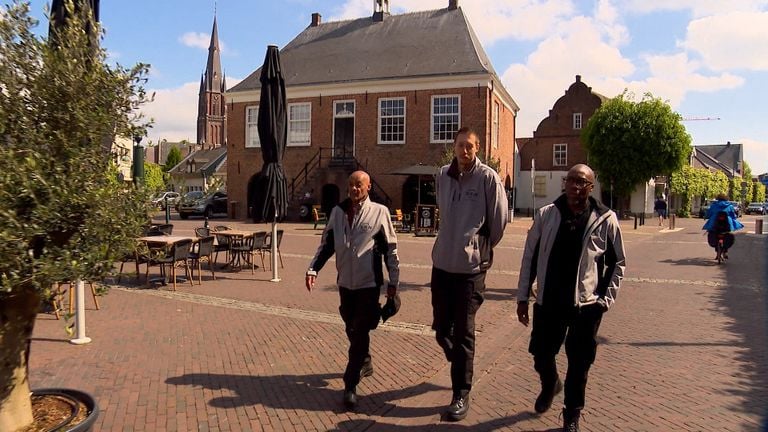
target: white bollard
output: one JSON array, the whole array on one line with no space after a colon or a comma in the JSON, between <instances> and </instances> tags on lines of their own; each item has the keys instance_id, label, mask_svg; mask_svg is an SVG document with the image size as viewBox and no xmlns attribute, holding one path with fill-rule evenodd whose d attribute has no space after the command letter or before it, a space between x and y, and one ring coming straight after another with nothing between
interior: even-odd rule
<instances>
[{"instance_id":1,"label":"white bollard","mask_svg":"<svg viewBox=\"0 0 768 432\"><path fill-rule=\"evenodd\" d=\"M90 343L91 339L86 336L85 319L84 280L78 279L75 283L75 299L76 307L75 314L76 338L69 341L78 345Z\"/></svg>"}]
</instances>

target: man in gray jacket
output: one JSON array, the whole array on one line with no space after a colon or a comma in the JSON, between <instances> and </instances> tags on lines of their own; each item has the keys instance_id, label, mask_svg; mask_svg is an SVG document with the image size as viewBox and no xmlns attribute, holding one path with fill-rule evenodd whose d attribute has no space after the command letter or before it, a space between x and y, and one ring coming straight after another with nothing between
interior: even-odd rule
<instances>
[{"instance_id":1,"label":"man in gray jacket","mask_svg":"<svg viewBox=\"0 0 768 432\"><path fill-rule=\"evenodd\" d=\"M565 382L564 424L563 431L573 432L579 430L580 413L584 406L588 371L595 358L597 345L596 337L603 313L609 309L615 300L624 273L625 257L620 227L615 213L590 196L595 181L594 172L586 165L580 164L572 167L567 174L564 193L552 203L536 211L532 227L528 233L521 265L517 297L518 303L517 312L518 320L525 326L529 324L528 304L533 294L532 287L534 280L538 278L538 288L535 297L532 332L529 350L534 359L534 368L539 374L542 388L534 404L535 412L544 413L551 407L554 396L564 389L556 367L555 357L564 341L568 365Z\"/></svg>"},{"instance_id":2,"label":"man in gray jacket","mask_svg":"<svg viewBox=\"0 0 768 432\"><path fill-rule=\"evenodd\" d=\"M306 274L306 287L310 292L314 287L317 275L331 256L336 253L337 282L340 296L340 312L350 344L348 361L343 379L345 386L343 401L347 408L352 409L357 405L356 387L362 377L373 375L373 370L369 349L370 339L369 332L377 327L380 316L379 294L384 282L382 264L383 257L389 274L387 297L395 297L399 281L399 265L396 236L387 207L370 201L369 196L371 184L369 175L363 171L356 171L350 175L348 189L349 197L333 208L322 236L321 242Z\"/></svg>"},{"instance_id":3,"label":"man in gray jacket","mask_svg":"<svg viewBox=\"0 0 768 432\"><path fill-rule=\"evenodd\" d=\"M465 418L469 408L469 395L472 385L475 342L475 315L483 301L486 272L492 264L493 248L501 241L508 219L508 203L502 183L497 173L477 158L480 143L477 132L468 128L461 128L454 138L454 158L451 164L441 167L436 183L437 201L439 212L439 232L432 251L433 265L431 279L431 286L433 313L433 328L436 332L436 338L451 365L452 397L447 413L449 419L455 421Z\"/></svg>"}]
</instances>

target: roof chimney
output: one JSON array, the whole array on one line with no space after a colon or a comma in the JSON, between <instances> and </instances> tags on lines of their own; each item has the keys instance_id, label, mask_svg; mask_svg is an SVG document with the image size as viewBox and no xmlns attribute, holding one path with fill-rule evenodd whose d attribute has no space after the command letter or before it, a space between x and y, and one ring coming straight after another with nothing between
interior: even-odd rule
<instances>
[{"instance_id":1,"label":"roof chimney","mask_svg":"<svg viewBox=\"0 0 768 432\"><path fill-rule=\"evenodd\" d=\"M454 10L458 8L458 0L449 0L448 5L448 10Z\"/></svg>"},{"instance_id":2,"label":"roof chimney","mask_svg":"<svg viewBox=\"0 0 768 432\"><path fill-rule=\"evenodd\" d=\"M576 82L581 82L581 75L577 75L575 76Z\"/></svg>"},{"instance_id":3,"label":"roof chimney","mask_svg":"<svg viewBox=\"0 0 768 432\"><path fill-rule=\"evenodd\" d=\"M390 13L389 0L374 0L374 12L372 18L373 21L378 22L382 22L386 15L387 17Z\"/></svg>"},{"instance_id":4,"label":"roof chimney","mask_svg":"<svg viewBox=\"0 0 768 432\"><path fill-rule=\"evenodd\" d=\"M314 27L316 27L321 24L321 14L319 13L312 13L311 25L309 26Z\"/></svg>"}]
</instances>

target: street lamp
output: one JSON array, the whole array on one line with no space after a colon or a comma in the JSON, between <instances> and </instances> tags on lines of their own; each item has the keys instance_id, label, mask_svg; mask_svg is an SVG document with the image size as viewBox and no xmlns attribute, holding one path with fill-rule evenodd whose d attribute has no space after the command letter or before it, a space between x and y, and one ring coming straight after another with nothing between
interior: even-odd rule
<instances>
[{"instance_id":1,"label":"street lamp","mask_svg":"<svg viewBox=\"0 0 768 432\"><path fill-rule=\"evenodd\" d=\"M142 136L140 134L136 134L133 138L134 143L133 152L133 168L132 172L134 185L138 186L141 182L142 185L144 181L144 153L143 148L140 144L142 140Z\"/></svg>"}]
</instances>

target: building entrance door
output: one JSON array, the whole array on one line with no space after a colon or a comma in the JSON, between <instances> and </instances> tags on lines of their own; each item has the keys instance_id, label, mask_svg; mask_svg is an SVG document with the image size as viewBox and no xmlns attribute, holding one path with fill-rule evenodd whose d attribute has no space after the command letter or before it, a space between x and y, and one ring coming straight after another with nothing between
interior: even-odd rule
<instances>
[{"instance_id":1,"label":"building entrance door","mask_svg":"<svg viewBox=\"0 0 768 432\"><path fill-rule=\"evenodd\" d=\"M342 160L350 159L354 157L354 143L355 121L355 101L336 101L334 104L334 128L333 159Z\"/></svg>"}]
</instances>

